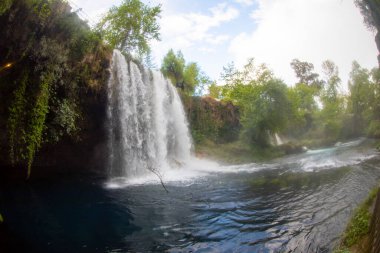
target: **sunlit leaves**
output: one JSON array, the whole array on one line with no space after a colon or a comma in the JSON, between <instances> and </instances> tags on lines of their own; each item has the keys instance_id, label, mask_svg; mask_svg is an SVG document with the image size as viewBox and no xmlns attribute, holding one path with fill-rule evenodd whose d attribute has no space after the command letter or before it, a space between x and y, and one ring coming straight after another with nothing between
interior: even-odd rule
<instances>
[{"instance_id":1,"label":"sunlit leaves","mask_svg":"<svg viewBox=\"0 0 380 253\"><path fill-rule=\"evenodd\" d=\"M161 71L165 77L169 78L176 87L182 90L185 94L190 95L202 95L205 91L206 86L212 82L207 75L203 72L201 70L198 64L194 62L187 63L187 65L181 50L176 53L171 49L170 49L163 59L161 67Z\"/></svg>"},{"instance_id":2,"label":"sunlit leaves","mask_svg":"<svg viewBox=\"0 0 380 253\"><path fill-rule=\"evenodd\" d=\"M138 0L124 0L120 6L116 7L117 6L112 7L97 26L98 31L101 33L111 46L125 52L130 53L134 52L140 55L144 55L150 51L149 42L152 40L159 40L159 25L157 21L160 15L161 11L160 5L152 7L150 7Z\"/></svg>"},{"instance_id":3,"label":"sunlit leaves","mask_svg":"<svg viewBox=\"0 0 380 253\"><path fill-rule=\"evenodd\" d=\"M280 80L274 78L273 74L264 64L257 66L251 58L242 70L237 70L233 65L229 65L224 71L222 76L226 84L223 88L222 95L223 99L232 101L239 106L241 113L241 122L243 126L243 131L244 139L250 144L256 144L261 146L265 146L269 145L269 136L284 129L287 123L290 108L290 104L288 99L286 85Z\"/></svg>"}]
</instances>

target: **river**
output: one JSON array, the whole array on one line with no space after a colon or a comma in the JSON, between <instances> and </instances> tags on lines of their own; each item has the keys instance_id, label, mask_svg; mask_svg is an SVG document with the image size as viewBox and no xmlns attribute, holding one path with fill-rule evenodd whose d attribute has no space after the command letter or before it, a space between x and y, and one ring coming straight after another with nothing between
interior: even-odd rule
<instances>
[{"instance_id":1,"label":"river","mask_svg":"<svg viewBox=\"0 0 380 253\"><path fill-rule=\"evenodd\" d=\"M172 175L162 175L168 193L154 177L133 182L121 178L110 181L106 179L79 175L75 177L63 177L47 180L35 180L27 184L1 187L1 209L10 231L31 252L252 252L331 252L355 208L378 182L380 178L380 158L375 150L370 147L367 140L360 139L334 147L309 151L303 154L289 156L266 163L229 166L219 166L211 162L197 161L188 169L174 169Z\"/></svg>"}]
</instances>

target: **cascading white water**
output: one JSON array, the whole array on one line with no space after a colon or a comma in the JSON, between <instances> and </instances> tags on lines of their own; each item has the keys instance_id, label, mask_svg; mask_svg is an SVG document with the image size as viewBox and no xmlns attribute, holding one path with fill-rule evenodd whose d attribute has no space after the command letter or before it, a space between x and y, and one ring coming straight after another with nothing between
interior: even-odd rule
<instances>
[{"instance_id":1,"label":"cascading white water","mask_svg":"<svg viewBox=\"0 0 380 253\"><path fill-rule=\"evenodd\" d=\"M284 144L282 140L278 134L276 132L275 137L275 141L277 146Z\"/></svg>"},{"instance_id":2,"label":"cascading white water","mask_svg":"<svg viewBox=\"0 0 380 253\"><path fill-rule=\"evenodd\" d=\"M171 167L186 163L190 159L191 140L183 107L179 96L173 85L158 72L149 71L131 61L127 62L125 58L119 51L114 50L111 66L111 73L108 85L108 128L109 168L111 177L136 177L145 175L153 172L160 173Z\"/></svg>"}]
</instances>

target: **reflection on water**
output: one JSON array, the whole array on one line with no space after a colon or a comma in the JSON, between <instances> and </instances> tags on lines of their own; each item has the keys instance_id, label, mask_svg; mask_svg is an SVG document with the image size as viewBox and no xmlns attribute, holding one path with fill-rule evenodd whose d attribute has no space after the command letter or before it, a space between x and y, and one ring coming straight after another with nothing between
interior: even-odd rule
<instances>
[{"instance_id":1,"label":"reflection on water","mask_svg":"<svg viewBox=\"0 0 380 253\"><path fill-rule=\"evenodd\" d=\"M277 160L267 164L255 164L214 168L199 168L185 180L173 180L167 182L168 194L156 183L149 183L131 186L116 184L110 190L97 180L62 180L51 182L35 182L29 186L2 189L1 202L1 209L12 231L36 252L330 252L337 240L355 206L364 199L371 188L376 185L380 177L379 160L374 151L354 142L323 150L314 151Z\"/></svg>"}]
</instances>

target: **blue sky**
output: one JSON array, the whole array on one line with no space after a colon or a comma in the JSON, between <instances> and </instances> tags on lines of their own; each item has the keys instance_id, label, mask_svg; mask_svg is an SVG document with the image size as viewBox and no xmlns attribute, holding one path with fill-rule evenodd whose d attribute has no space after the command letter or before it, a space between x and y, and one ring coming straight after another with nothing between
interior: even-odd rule
<instances>
[{"instance_id":1,"label":"blue sky","mask_svg":"<svg viewBox=\"0 0 380 253\"><path fill-rule=\"evenodd\" d=\"M376 59L377 51L374 40L374 33L367 30L364 25L359 11L351 0L228 0L224 1L208 0L143 0L146 4L153 5L162 4L161 31L161 41L152 43L153 59L158 67L163 57L170 48L182 51L186 60L197 62L206 73L213 79L218 80L223 67L233 60L237 66L242 66L249 57L254 57L257 63L266 63L276 75L290 85L296 81L290 65L290 61L295 58L313 63L317 71L321 73L320 68L322 61L329 59L335 62L339 68L344 87L346 85L352 61L356 60L363 66L369 68L376 66ZM122 0L107 1L95 0L70 0L76 7L84 10L83 16L94 23L113 5L118 5Z\"/></svg>"}]
</instances>

